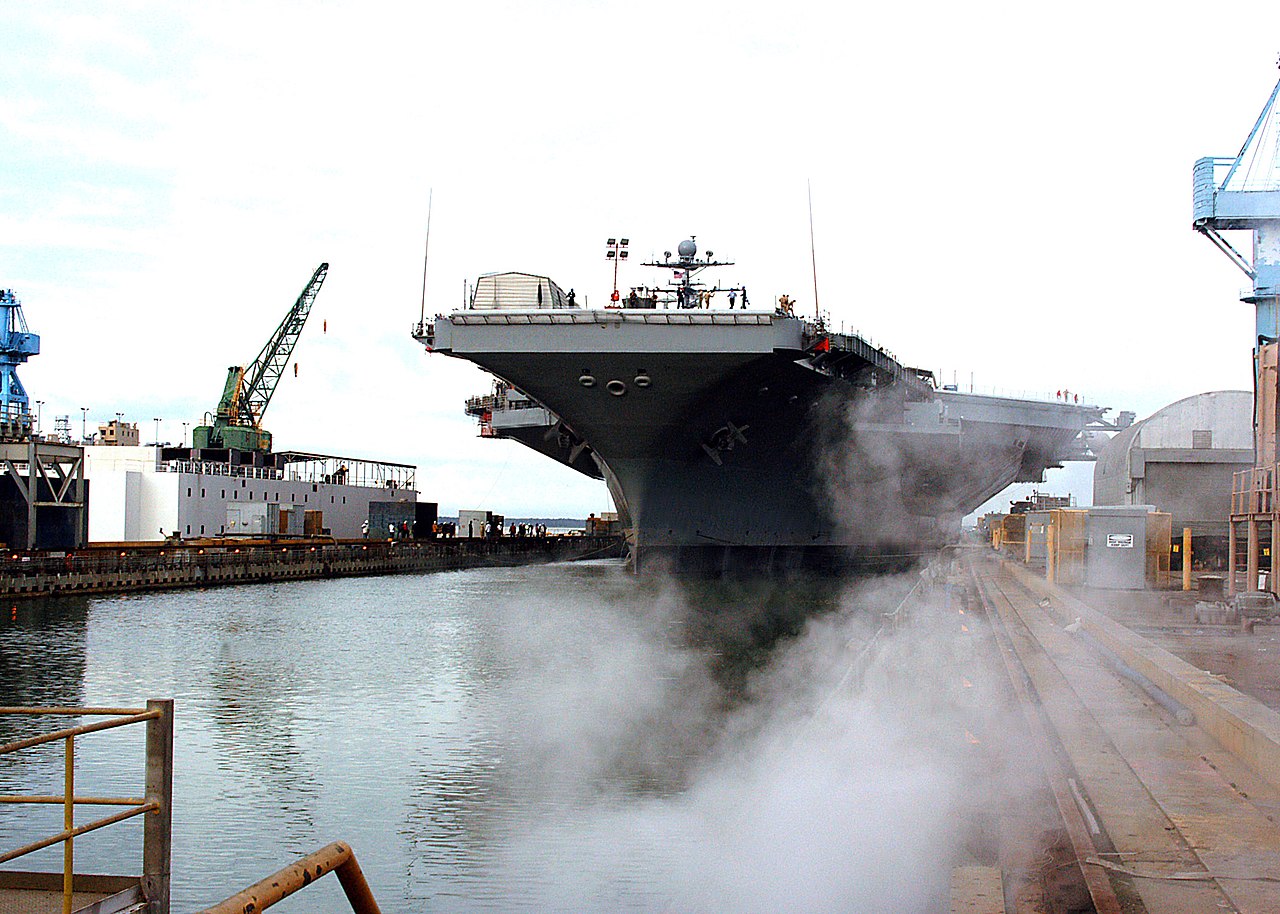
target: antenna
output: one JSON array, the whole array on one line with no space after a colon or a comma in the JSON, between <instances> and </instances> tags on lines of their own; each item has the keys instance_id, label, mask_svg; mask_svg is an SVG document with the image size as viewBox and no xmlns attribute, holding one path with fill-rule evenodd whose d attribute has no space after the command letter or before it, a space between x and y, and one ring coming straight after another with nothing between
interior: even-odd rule
<instances>
[{"instance_id":1,"label":"antenna","mask_svg":"<svg viewBox=\"0 0 1280 914\"><path fill-rule=\"evenodd\" d=\"M426 232L426 241L424 247L424 261L422 291L422 300L420 318L420 328L425 322L425 306L427 271L427 267L429 256L429 243L431 219L433 189L429 189L429 193L428 214Z\"/></svg>"},{"instance_id":2,"label":"antenna","mask_svg":"<svg viewBox=\"0 0 1280 914\"><path fill-rule=\"evenodd\" d=\"M816 249L814 241L814 231L812 197L811 188L811 183L808 178L806 182L808 194L809 218L809 223L811 239L811 256L813 275L813 283L815 310L815 319L821 319L818 298L818 287L816 269Z\"/></svg>"}]
</instances>

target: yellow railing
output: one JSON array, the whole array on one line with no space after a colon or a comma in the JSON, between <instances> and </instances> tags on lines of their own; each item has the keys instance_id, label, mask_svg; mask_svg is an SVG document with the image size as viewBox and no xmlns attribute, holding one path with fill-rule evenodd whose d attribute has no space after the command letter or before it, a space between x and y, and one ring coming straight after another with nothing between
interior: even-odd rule
<instances>
[{"instance_id":1,"label":"yellow railing","mask_svg":"<svg viewBox=\"0 0 1280 914\"><path fill-rule=\"evenodd\" d=\"M334 842L284 868L225 900L204 910L201 914L257 914L314 882L331 871L335 872L354 914L380 914L380 910L349 845L342 842Z\"/></svg>"},{"instance_id":2,"label":"yellow railing","mask_svg":"<svg viewBox=\"0 0 1280 914\"><path fill-rule=\"evenodd\" d=\"M111 718L0 745L0 756L60 740L64 741L63 795L34 795L0 796L0 804L61 804L64 811L63 831L1 854L1 864L61 842L63 846L63 913L71 914L74 877L74 841L82 835L149 812L144 824L142 889L153 914L167 914L169 907L170 839L172 785L173 705L172 699L148 701L146 708L38 708L0 707L0 714L43 717L64 716L98 716ZM75 737L146 722L146 768L144 797L100 797L75 795ZM127 806L123 811L77 826L75 822L75 806Z\"/></svg>"}]
</instances>

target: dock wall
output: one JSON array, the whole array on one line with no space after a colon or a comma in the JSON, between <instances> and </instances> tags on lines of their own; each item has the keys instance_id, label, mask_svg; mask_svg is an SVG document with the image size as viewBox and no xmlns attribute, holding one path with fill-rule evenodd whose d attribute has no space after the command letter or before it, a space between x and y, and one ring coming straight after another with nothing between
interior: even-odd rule
<instances>
[{"instance_id":1,"label":"dock wall","mask_svg":"<svg viewBox=\"0 0 1280 914\"><path fill-rule=\"evenodd\" d=\"M385 540L322 542L299 540L267 542L244 540L211 545L113 544L56 554L7 553L0 561L0 597L15 598L78 593L109 593L260 582L434 571L483 566L512 565L620 556L621 538L605 536L550 536L479 539L456 538L394 542Z\"/></svg>"},{"instance_id":2,"label":"dock wall","mask_svg":"<svg viewBox=\"0 0 1280 914\"><path fill-rule=\"evenodd\" d=\"M1028 590L1051 596L1057 605L1052 607L1063 625L1079 618L1082 629L1161 689L1193 712L1198 725L1274 787L1280 790L1280 714L1222 682L1206 671L1200 670L1090 607L1070 593L1012 562L1007 562L1006 567Z\"/></svg>"}]
</instances>

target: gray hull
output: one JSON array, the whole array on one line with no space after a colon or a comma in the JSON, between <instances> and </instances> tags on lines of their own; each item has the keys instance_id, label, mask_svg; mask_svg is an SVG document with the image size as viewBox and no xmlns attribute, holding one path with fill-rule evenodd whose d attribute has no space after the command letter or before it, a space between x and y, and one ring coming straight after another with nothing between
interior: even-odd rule
<instances>
[{"instance_id":1,"label":"gray hull","mask_svg":"<svg viewBox=\"0 0 1280 914\"><path fill-rule=\"evenodd\" d=\"M1040 481L1044 469L1071 455L1079 432L1098 410L1064 404L1002 399L928 389L892 375L901 368L854 338L826 335L835 342L831 352L813 353L813 328L796 318L765 312L574 310L462 312L436 320L430 348L477 364L528 394L551 413L542 429L511 425L510 435L578 469L587 454L603 474L626 525L637 569L658 563L719 569L739 564L785 568L813 564L895 565L954 538L961 517L1013 481Z\"/></svg>"}]
</instances>

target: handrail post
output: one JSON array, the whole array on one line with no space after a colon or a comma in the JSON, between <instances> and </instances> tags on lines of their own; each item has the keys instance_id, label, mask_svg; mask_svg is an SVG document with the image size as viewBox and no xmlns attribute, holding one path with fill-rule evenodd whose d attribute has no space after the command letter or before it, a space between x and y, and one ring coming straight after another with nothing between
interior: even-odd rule
<instances>
[{"instance_id":1,"label":"handrail post","mask_svg":"<svg viewBox=\"0 0 1280 914\"><path fill-rule=\"evenodd\" d=\"M74 736L67 736L65 740L64 771L64 829L70 834L74 827ZM74 879L74 838L69 834L64 843L64 859L62 913L71 914L73 901Z\"/></svg>"},{"instance_id":2,"label":"handrail post","mask_svg":"<svg viewBox=\"0 0 1280 914\"><path fill-rule=\"evenodd\" d=\"M334 870L354 914L380 914L380 909L357 861L353 852Z\"/></svg>"},{"instance_id":3,"label":"handrail post","mask_svg":"<svg viewBox=\"0 0 1280 914\"><path fill-rule=\"evenodd\" d=\"M158 803L158 811L146 814L144 818L142 887L149 904L149 914L170 914L170 892L173 760L173 699L148 700L147 709L161 711L160 716L147 721L146 736L146 802Z\"/></svg>"}]
</instances>

